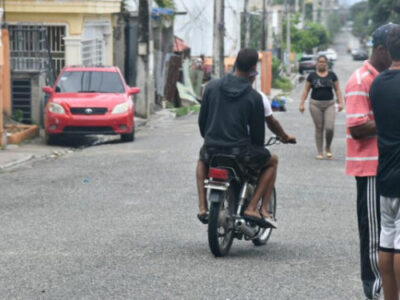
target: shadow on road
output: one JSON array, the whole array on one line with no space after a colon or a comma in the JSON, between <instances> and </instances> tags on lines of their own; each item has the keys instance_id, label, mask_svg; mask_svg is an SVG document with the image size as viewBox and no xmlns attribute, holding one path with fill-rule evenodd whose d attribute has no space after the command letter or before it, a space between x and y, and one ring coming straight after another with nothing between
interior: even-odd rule
<instances>
[{"instance_id":1,"label":"shadow on road","mask_svg":"<svg viewBox=\"0 0 400 300\"><path fill-rule=\"evenodd\" d=\"M53 145L57 146L74 148L79 149L95 146L109 144L113 144L122 143L120 139L115 137L112 137L97 135L79 136L73 135L63 135L59 137L54 141Z\"/></svg>"}]
</instances>

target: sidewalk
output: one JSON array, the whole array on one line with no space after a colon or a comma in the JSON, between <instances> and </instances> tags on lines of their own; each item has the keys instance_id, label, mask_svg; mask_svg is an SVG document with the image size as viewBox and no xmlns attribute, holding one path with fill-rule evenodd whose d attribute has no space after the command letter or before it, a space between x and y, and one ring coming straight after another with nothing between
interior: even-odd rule
<instances>
[{"instance_id":1,"label":"sidewalk","mask_svg":"<svg viewBox=\"0 0 400 300\"><path fill-rule=\"evenodd\" d=\"M50 146L45 144L43 136L43 130L41 130L41 136L27 141L22 143L18 145L10 144L6 145L4 149L0 151L0 173L9 170L11 170L25 163L32 161L54 158L74 152L78 148L74 148L70 146L62 146L64 145L56 146ZM146 119L135 117L135 127L137 132L137 129L147 124L148 120Z\"/></svg>"}]
</instances>

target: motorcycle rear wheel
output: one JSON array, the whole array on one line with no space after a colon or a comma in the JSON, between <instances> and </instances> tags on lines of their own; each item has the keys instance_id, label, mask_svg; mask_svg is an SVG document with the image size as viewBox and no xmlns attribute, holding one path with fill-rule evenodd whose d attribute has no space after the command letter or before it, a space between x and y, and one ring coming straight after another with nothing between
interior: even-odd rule
<instances>
[{"instance_id":1,"label":"motorcycle rear wheel","mask_svg":"<svg viewBox=\"0 0 400 300\"><path fill-rule=\"evenodd\" d=\"M229 188L226 192L213 190L210 193L210 202L211 202L209 215L208 230L208 239L211 252L217 257L226 256L230 250L234 237L234 222L233 218L234 212L234 198L232 188Z\"/></svg>"},{"instance_id":2,"label":"motorcycle rear wheel","mask_svg":"<svg viewBox=\"0 0 400 300\"><path fill-rule=\"evenodd\" d=\"M273 229L271 228L264 228L266 229L262 229L262 233L260 237L252 240L253 244L256 246L261 246L266 244L269 239ZM277 200L276 191L274 187L270 200L269 205L269 214L274 217L275 220L276 214Z\"/></svg>"}]
</instances>

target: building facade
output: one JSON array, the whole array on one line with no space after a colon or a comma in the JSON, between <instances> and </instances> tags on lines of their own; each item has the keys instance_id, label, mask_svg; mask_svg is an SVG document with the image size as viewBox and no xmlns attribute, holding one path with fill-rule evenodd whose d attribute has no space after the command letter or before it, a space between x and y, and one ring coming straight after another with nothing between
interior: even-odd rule
<instances>
[{"instance_id":1,"label":"building facade","mask_svg":"<svg viewBox=\"0 0 400 300\"><path fill-rule=\"evenodd\" d=\"M10 41L11 95L12 114L19 110L23 115L23 121L27 123L42 123L45 102L41 87L45 85L52 85L61 68L65 65L113 65L113 23L115 19L113 15L121 11L121 0L88 0L84 1L78 0L7 0L4 5L5 11L4 22L9 31Z\"/></svg>"}]
</instances>

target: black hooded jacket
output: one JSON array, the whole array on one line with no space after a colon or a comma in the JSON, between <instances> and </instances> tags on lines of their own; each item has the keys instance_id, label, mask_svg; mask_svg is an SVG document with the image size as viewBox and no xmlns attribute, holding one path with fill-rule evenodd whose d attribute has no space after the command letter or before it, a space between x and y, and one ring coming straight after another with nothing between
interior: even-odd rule
<instances>
[{"instance_id":1,"label":"black hooded jacket","mask_svg":"<svg viewBox=\"0 0 400 300\"><path fill-rule=\"evenodd\" d=\"M265 137L264 110L262 99L258 92L253 89L247 79L242 77L236 77L230 73L222 78L211 82L207 85L203 97L198 122L205 146L220 147L239 147L251 145L264 146Z\"/></svg>"}]
</instances>

